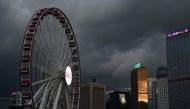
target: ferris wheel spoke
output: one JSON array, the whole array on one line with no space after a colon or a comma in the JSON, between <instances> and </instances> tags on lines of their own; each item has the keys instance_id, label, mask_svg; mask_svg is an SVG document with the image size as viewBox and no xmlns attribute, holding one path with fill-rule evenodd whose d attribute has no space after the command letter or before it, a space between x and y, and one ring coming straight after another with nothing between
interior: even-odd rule
<instances>
[{"instance_id":1,"label":"ferris wheel spoke","mask_svg":"<svg viewBox=\"0 0 190 109\"><path fill-rule=\"evenodd\" d=\"M51 36L52 34L51 40L53 44L53 50L54 50L56 55L57 55L57 49L58 41L56 40L58 36L58 32L56 31L59 29L55 28L58 26L56 22L54 22L55 20L55 18L51 16L50 17L49 19L48 17L48 21L52 23L49 24L53 26L48 26L51 30ZM47 23L47 25L48 25L48 24ZM55 43L53 43L53 42L54 42Z\"/></svg>"},{"instance_id":2,"label":"ferris wheel spoke","mask_svg":"<svg viewBox=\"0 0 190 109\"><path fill-rule=\"evenodd\" d=\"M48 46L48 42L46 40L42 29L43 23L39 26L39 36L43 36L42 37L42 39L39 37L38 38L40 39L41 43L44 42L46 46L46 47L48 50L49 51L50 51L50 47ZM42 35L40 35L40 34L41 34Z\"/></svg>"},{"instance_id":3,"label":"ferris wheel spoke","mask_svg":"<svg viewBox=\"0 0 190 109\"><path fill-rule=\"evenodd\" d=\"M37 65L33 64L32 67L33 67L40 70L39 74L40 73L42 73L52 76L50 77L55 77L56 75L46 70L44 69L46 68L43 68Z\"/></svg>"},{"instance_id":4,"label":"ferris wheel spoke","mask_svg":"<svg viewBox=\"0 0 190 109\"><path fill-rule=\"evenodd\" d=\"M50 46L49 48L48 42L45 37L44 35L45 31L44 33L44 29L43 25L44 27L43 21L39 27L40 32L44 42L46 44L46 48L47 46L49 53L51 51Z\"/></svg>"},{"instance_id":5,"label":"ferris wheel spoke","mask_svg":"<svg viewBox=\"0 0 190 109\"><path fill-rule=\"evenodd\" d=\"M38 68L37 69L41 69L41 66L40 63L45 62L46 61L46 58L44 56L42 56L44 54L43 52L40 52L39 55L36 54L34 54L33 58L34 57L34 61L32 62L32 67ZM42 54L42 55L41 55ZM37 62L36 62L37 61Z\"/></svg>"},{"instance_id":6,"label":"ferris wheel spoke","mask_svg":"<svg viewBox=\"0 0 190 109\"><path fill-rule=\"evenodd\" d=\"M33 99L37 99L36 98L44 89L47 84L48 83L44 84L38 89L33 97Z\"/></svg>"},{"instance_id":7,"label":"ferris wheel spoke","mask_svg":"<svg viewBox=\"0 0 190 109\"><path fill-rule=\"evenodd\" d=\"M69 57L68 55L69 53L69 49L68 51L66 47L66 50L64 54L63 59L61 65L63 69L65 65L64 65L68 59L71 55L71 52Z\"/></svg>"},{"instance_id":8,"label":"ferris wheel spoke","mask_svg":"<svg viewBox=\"0 0 190 109\"><path fill-rule=\"evenodd\" d=\"M42 38L41 40L41 36L43 38L44 37L42 31L39 32L35 33L37 34L37 38L36 40L35 40L34 39L34 43L37 47L38 48L40 49L39 45L40 44L41 45L43 46L44 50L46 50L48 53L50 50L47 45L44 39L44 42ZM39 39L39 43L38 45L38 42L36 42L37 40L38 39ZM39 29L41 28L39 27L38 27ZM40 33L41 32L41 35Z\"/></svg>"},{"instance_id":9,"label":"ferris wheel spoke","mask_svg":"<svg viewBox=\"0 0 190 109\"><path fill-rule=\"evenodd\" d=\"M39 47L39 43L38 45L37 43L34 39L34 47L36 47L36 49L40 51L42 48ZM45 48L42 42L40 42L42 46L44 49L42 50L46 50L48 52L47 48ZM42 51L43 55L45 55L44 52L43 53Z\"/></svg>"},{"instance_id":10,"label":"ferris wheel spoke","mask_svg":"<svg viewBox=\"0 0 190 109\"><path fill-rule=\"evenodd\" d=\"M64 54L61 60L62 63L64 59L66 54L65 53L67 50L69 44L67 43L66 42L66 47L65 47L63 52Z\"/></svg>"},{"instance_id":11,"label":"ferris wheel spoke","mask_svg":"<svg viewBox=\"0 0 190 109\"><path fill-rule=\"evenodd\" d=\"M68 55L68 56L65 61L63 65L63 68L65 68L69 60L70 58L71 60L71 55L73 54Z\"/></svg>"},{"instance_id":12,"label":"ferris wheel spoke","mask_svg":"<svg viewBox=\"0 0 190 109\"><path fill-rule=\"evenodd\" d=\"M43 91L41 99L39 99L40 103L39 105L39 109L45 109L47 105L47 104L49 101L49 97L52 96L50 92L52 89L53 91L56 86L56 84L54 84L58 81L54 80L56 81L51 81L47 82L47 84L44 91ZM54 86L55 86L55 87L54 88Z\"/></svg>"},{"instance_id":13,"label":"ferris wheel spoke","mask_svg":"<svg viewBox=\"0 0 190 109\"><path fill-rule=\"evenodd\" d=\"M39 48L40 53L39 51L38 62L39 67L41 62L42 65L42 62L46 62L47 59L44 58L44 56L46 56L43 51L45 50L42 49L43 44L44 45L43 42L45 42L45 45L46 43L46 41L43 35L42 31L41 31L43 39L45 40L43 41L42 42L41 38L38 37L40 41L41 45L40 43L41 46L37 48ZM49 50L48 45L45 46L48 48L46 49L48 53L49 51L50 53L50 48ZM43 58L41 54L43 53L43 54ZM35 44L38 46L37 43ZM44 48L46 47L43 47L43 49Z\"/></svg>"},{"instance_id":14,"label":"ferris wheel spoke","mask_svg":"<svg viewBox=\"0 0 190 109\"><path fill-rule=\"evenodd\" d=\"M47 58L51 57L55 57L51 55L49 55L45 58L47 59L43 61L46 63L44 67L45 70L44 71L49 74L52 75L54 74L51 73L49 73L54 71L48 71L47 68L50 68L48 67L52 65L50 65L51 63L52 62L48 62L51 60ZM39 60L41 59L37 60L40 61L37 63L41 62L43 62ZM43 60L43 55L42 58Z\"/></svg>"},{"instance_id":15,"label":"ferris wheel spoke","mask_svg":"<svg viewBox=\"0 0 190 109\"><path fill-rule=\"evenodd\" d=\"M34 58L35 58L33 63L35 63L35 59L37 59L39 64L39 61L46 61L46 57L45 56L46 56L46 54L48 51L46 51L46 53L43 51L46 50L45 47L42 47L42 46L40 47L38 46L38 44L35 42L35 40L34 40L35 47L38 48L36 51L39 50L41 52L38 54L36 52L34 52ZM42 58L40 57L42 55L44 56ZM35 57L38 56L38 58ZM39 60L42 59L42 60ZM44 48L44 49L43 49ZM35 50L34 50L35 51Z\"/></svg>"},{"instance_id":16,"label":"ferris wheel spoke","mask_svg":"<svg viewBox=\"0 0 190 109\"><path fill-rule=\"evenodd\" d=\"M57 69L61 69L61 61L63 56L62 53L63 55L63 50L65 46L66 42L65 44L66 40L65 42L66 39L63 38L61 39L62 38L58 38L64 42L56 45L59 45L55 48L58 48L56 49L57 59L56 67ZM60 35L62 34L58 35L60 37L63 35ZM68 45L67 44L67 46L68 46Z\"/></svg>"},{"instance_id":17,"label":"ferris wheel spoke","mask_svg":"<svg viewBox=\"0 0 190 109\"><path fill-rule=\"evenodd\" d=\"M52 39L53 35L52 37L50 30L51 32L51 30L48 23L49 16L47 16L45 20L46 25L47 29L47 31L50 41L52 51L54 48Z\"/></svg>"},{"instance_id":18,"label":"ferris wheel spoke","mask_svg":"<svg viewBox=\"0 0 190 109\"><path fill-rule=\"evenodd\" d=\"M65 97L64 95L65 100L65 104L67 109L71 109L70 105L71 107L70 100L70 94L67 87L65 87L64 90L65 95L64 93Z\"/></svg>"},{"instance_id":19,"label":"ferris wheel spoke","mask_svg":"<svg viewBox=\"0 0 190 109\"><path fill-rule=\"evenodd\" d=\"M64 41L65 43L62 44L62 49L61 49L60 57L59 57L59 61L58 62L59 63L59 67L61 67L62 68L62 64L65 57L65 54L62 53L66 52L66 49L68 47L68 44L67 41ZM65 47L66 46L66 47ZM65 49L64 49L65 48Z\"/></svg>"},{"instance_id":20,"label":"ferris wheel spoke","mask_svg":"<svg viewBox=\"0 0 190 109\"><path fill-rule=\"evenodd\" d=\"M33 82L32 85L33 86L43 83L49 81L53 79L60 78L58 77L52 77L38 81Z\"/></svg>"},{"instance_id":21,"label":"ferris wheel spoke","mask_svg":"<svg viewBox=\"0 0 190 109\"><path fill-rule=\"evenodd\" d=\"M53 107L49 105L52 104L53 99L56 95L55 94L57 86L56 88L57 85L54 85L54 86L50 93L51 96L49 98L49 102L47 104L47 108L49 109L51 107Z\"/></svg>"},{"instance_id":22,"label":"ferris wheel spoke","mask_svg":"<svg viewBox=\"0 0 190 109\"><path fill-rule=\"evenodd\" d=\"M62 80L59 85L58 89L54 103L53 108L51 109L56 109L57 108L60 95L62 87Z\"/></svg>"},{"instance_id":23,"label":"ferris wheel spoke","mask_svg":"<svg viewBox=\"0 0 190 109\"><path fill-rule=\"evenodd\" d=\"M44 93L45 87L47 84L43 84L37 91L33 97L33 100L36 104L38 101L39 96L40 97L41 94L42 96L43 91ZM35 105L35 107L36 107L36 106Z\"/></svg>"},{"instance_id":24,"label":"ferris wheel spoke","mask_svg":"<svg viewBox=\"0 0 190 109\"><path fill-rule=\"evenodd\" d=\"M47 60L46 57L40 55L34 54L33 59L34 59L32 63L32 67L40 70L44 70L44 68L45 66L40 65ZM41 54L41 53L40 52L40 54Z\"/></svg>"},{"instance_id":25,"label":"ferris wheel spoke","mask_svg":"<svg viewBox=\"0 0 190 109\"><path fill-rule=\"evenodd\" d=\"M59 41L61 40L65 42L66 38L66 36L65 38L63 32L62 34L63 30L63 29L60 24L57 24L56 20L58 20L54 18L53 21L53 23L55 27L54 29L55 29L54 33L55 34L53 35L58 37L54 40L57 40L54 42L57 42L55 52L57 55L57 61L58 63L56 64L59 64L59 62L61 55L62 47L61 49L62 43ZM62 36L62 40L61 38Z\"/></svg>"},{"instance_id":26,"label":"ferris wheel spoke","mask_svg":"<svg viewBox=\"0 0 190 109\"><path fill-rule=\"evenodd\" d=\"M58 79L54 81L51 85L49 89L50 89L48 93L48 99L46 105L46 109L52 109L52 106L51 106L53 102L53 98L55 97L55 93L57 89L58 85L60 81L59 79ZM51 104L51 105L50 106L50 104Z\"/></svg>"},{"instance_id":27,"label":"ferris wheel spoke","mask_svg":"<svg viewBox=\"0 0 190 109\"><path fill-rule=\"evenodd\" d=\"M41 103L40 104L39 109L44 109L44 108L46 104L47 97L49 89L49 82L48 82L45 88L43 95L41 99Z\"/></svg>"},{"instance_id":28,"label":"ferris wheel spoke","mask_svg":"<svg viewBox=\"0 0 190 109\"><path fill-rule=\"evenodd\" d=\"M48 58L46 62L45 68L44 68L46 72L53 76L55 76L56 71L55 73L53 66L52 65L51 59L48 59L52 56L48 55L48 57L46 58Z\"/></svg>"},{"instance_id":29,"label":"ferris wheel spoke","mask_svg":"<svg viewBox=\"0 0 190 109\"><path fill-rule=\"evenodd\" d=\"M62 54L62 53L64 46L68 40L67 41L65 36L67 35L64 34L64 30L61 26L60 24L59 37L63 39L61 40L59 46L60 44L60 48L58 48L62 50L57 50L61 52L59 53ZM61 57L62 55L59 56ZM63 41L63 42L62 43L62 41Z\"/></svg>"},{"instance_id":30,"label":"ferris wheel spoke","mask_svg":"<svg viewBox=\"0 0 190 109\"><path fill-rule=\"evenodd\" d=\"M61 65L61 61L63 54L62 56L63 52L63 49L62 48L64 47L65 43L61 43L63 44L60 44L60 49L61 49L59 54L60 54L58 58L58 62L60 68Z\"/></svg>"},{"instance_id":31,"label":"ferris wheel spoke","mask_svg":"<svg viewBox=\"0 0 190 109\"><path fill-rule=\"evenodd\" d=\"M41 54L44 52L40 49L42 49L42 43L41 46L39 48L39 53L37 55L37 52L34 52L34 59L37 59L38 66L40 66L40 64L42 61L44 57L41 57ZM40 71L39 70L36 72L35 73L34 69L32 73L33 79L34 82L35 74L37 73L38 75L38 79L39 77L39 73ZM32 62L35 63L35 60ZM33 68L34 68L34 67L33 66Z\"/></svg>"}]
</instances>

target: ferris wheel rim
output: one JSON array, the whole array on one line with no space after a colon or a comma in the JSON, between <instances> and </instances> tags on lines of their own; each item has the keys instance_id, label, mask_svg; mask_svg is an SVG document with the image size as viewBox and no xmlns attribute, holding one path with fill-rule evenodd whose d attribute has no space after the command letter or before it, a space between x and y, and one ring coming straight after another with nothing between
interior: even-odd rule
<instances>
[{"instance_id":1,"label":"ferris wheel rim","mask_svg":"<svg viewBox=\"0 0 190 109\"><path fill-rule=\"evenodd\" d=\"M30 36L30 35L28 31L27 33L28 30L31 31L32 31L33 35L31 35L32 39L31 37L31 41L33 45L33 41L35 37L36 32L38 25L40 22L42 17L45 17L45 13L46 14L50 11L55 10L59 12L59 14L63 14L61 15L66 19L71 31L73 36L73 40L75 43L75 50L77 50L78 61L78 65L77 65L72 67L76 67L77 70L78 69L78 78L79 80L76 82L79 82L75 85L79 88L77 88L78 92L78 99L79 100L75 101L77 105L77 108L76 109L78 108L80 96L79 97L80 91L80 64L79 52L76 39L75 35L73 31L73 29L70 23L68 18L67 17L60 9L56 8L52 7L54 8L44 8L40 10L37 11L31 18L26 29L24 37L23 44L21 52L21 60L20 75L22 76L23 72L24 71L22 66L23 64L23 58L27 59L26 58L28 57L22 57L24 56L23 53L24 49L26 49L24 44L25 44L26 39L27 40L29 40ZM29 64L29 69L25 69L25 74L26 72L30 73L27 75L30 75L29 80L31 81L26 81L24 82L22 78L22 77L20 77L21 85L21 91L23 99L25 99L24 97L26 96L31 97L32 103L30 104L33 104L27 107L32 108L34 108L33 96L32 91L32 83L29 83L32 81L31 74L31 69L30 69L32 62L31 63L32 59L32 54L29 55L31 55L29 63L30 65ZM30 92L32 93L28 94L30 93L24 93L23 88L23 84L28 84L30 87ZM36 24L36 28L35 26L34 30L29 30L31 28L29 27L32 22L33 24L33 20L37 21ZM31 45L30 51L31 53L33 49ZM27 108L26 104L22 103L26 106ZM53 16L54 12L52 15ZM26 36L28 35L29 37ZM65 27L64 29L66 29ZM51 16L51 13L50 14ZM77 67L78 66L78 68Z\"/></svg>"}]
</instances>

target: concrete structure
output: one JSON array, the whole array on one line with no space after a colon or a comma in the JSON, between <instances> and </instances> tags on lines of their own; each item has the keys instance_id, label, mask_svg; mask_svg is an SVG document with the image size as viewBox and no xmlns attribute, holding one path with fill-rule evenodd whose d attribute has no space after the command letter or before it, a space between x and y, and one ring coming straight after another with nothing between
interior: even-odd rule
<instances>
[{"instance_id":1,"label":"concrete structure","mask_svg":"<svg viewBox=\"0 0 190 109\"><path fill-rule=\"evenodd\" d=\"M106 93L107 98L106 103L106 109L132 109L130 108L131 100L131 96L130 98L131 94L129 89L128 91L110 91Z\"/></svg>"},{"instance_id":2,"label":"concrete structure","mask_svg":"<svg viewBox=\"0 0 190 109\"><path fill-rule=\"evenodd\" d=\"M132 109L142 109L147 108L148 98L147 80L147 69L144 67L138 67L131 71L131 99Z\"/></svg>"},{"instance_id":3,"label":"concrete structure","mask_svg":"<svg viewBox=\"0 0 190 109\"><path fill-rule=\"evenodd\" d=\"M169 109L169 105L168 90L168 77L167 68L165 67L159 67L157 70L156 80L157 82L157 97L158 105L158 109Z\"/></svg>"},{"instance_id":4,"label":"concrete structure","mask_svg":"<svg viewBox=\"0 0 190 109\"><path fill-rule=\"evenodd\" d=\"M148 109L157 109L158 105L157 104L157 85L156 78L148 78Z\"/></svg>"},{"instance_id":5,"label":"concrete structure","mask_svg":"<svg viewBox=\"0 0 190 109\"><path fill-rule=\"evenodd\" d=\"M80 100L79 109L105 109L106 102L105 101L105 85L95 83L91 82L93 83L90 83L82 85L81 84Z\"/></svg>"},{"instance_id":6,"label":"concrete structure","mask_svg":"<svg viewBox=\"0 0 190 109\"><path fill-rule=\"evenodd\" d=\"M24 109L22 103L22 97L21 92L13 92L12 94L11 92L11 97L9 109Z\"/></svg>"},{"instance_id":7,"label":"concrete structure","mask_svg":"<svg viewBox=\"0 0 190 109\"><path fill-rule=\"evenodd\" d=\"M168 34L166 41L167 55L167 64L169 88L169 105L170 109L189 109L190 107L190 29L184 29Z\"/></svg>"}]
</instances>

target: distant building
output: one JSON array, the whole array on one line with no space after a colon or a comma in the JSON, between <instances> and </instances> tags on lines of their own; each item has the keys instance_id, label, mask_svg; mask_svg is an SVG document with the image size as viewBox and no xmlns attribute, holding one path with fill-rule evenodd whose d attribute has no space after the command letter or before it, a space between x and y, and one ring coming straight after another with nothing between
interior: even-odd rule
<instances>
[{"instance_id":1,"label":"distant building","mask_svg":"<svg viewBox=\"0 0 190 109\"><path fill-rule=\"evenodd\" d=\"M11 97L9 109L24 109L22 103L22 97L21 92L13 92L12 94L11 92Z\"/></svg>"},{"instance_id":2,"label":"distant building","mask_svg":"<svg viewBox=\"0 0 190 109\"><path fill-rule=\"evenodd\" d=\"M130 95L130 90L126 91L110 91L106 93L107 98L106 103L106 109L131 109L130 106L131 102L130 104L131 101L130 100L131 93Z\"/></svg>"},{"instance_id":3,"label":"distant building","mask_svg":"<svg viewBox=\"0 0 190 109\"><path fill-rule=\"evenodd\" d=\"M158 105L157 104L157 85L156 78L148 78L148 109L157 109Z\"/></svg>"},{"instance_id":4,"label":"distant building","mask_svg":"<svg viewBox=\"0 0 190 109\"><path fill-rule=\"evenodd\" d=\"M145 109L149 108L147 106L148 100L148 96L147 81L147 69L145 67L141 67L139 63L136 66L135 64L135 69L131 71L131 99L132 109Z\"/></svg>"},{"instance_id":5,"label":"distant building","mask_svg":"<svg viewBox=\"0 0 190 109\"><path fill-rule=\"evenodd\" d=\"M167 68L165 67L161 67L157 69L156 82L157 80L157 97L158 105L158 109L169 109L169 105L168 90L168 77Z\"/></svg>"},{"instance_id":6,"label":"distant building","mask_svg":"<svg viewBox=\"0 0 190 109\"><path fill-rule=\"evenodd\" d=\"M106 102L105 101L105 85L95 83L95 81L93 80L94 82L89 83L87 84L81 85L81 90L80 95L81 93L80 98L80 102L79 109L105 109Z\"/></svg>"},{"instance_id":7,"label":"distant building","mask_svg":"<svg viewBox=\"0 0 190 109\"><path fill-rule=\"evenodd\" d=\"M190 29L188 28L189 29L184 29L171 33L169 33L166 39L167 57L168 78L169 84L169 105L170 109L190 109Z\"/></svg>"}]
</instances>

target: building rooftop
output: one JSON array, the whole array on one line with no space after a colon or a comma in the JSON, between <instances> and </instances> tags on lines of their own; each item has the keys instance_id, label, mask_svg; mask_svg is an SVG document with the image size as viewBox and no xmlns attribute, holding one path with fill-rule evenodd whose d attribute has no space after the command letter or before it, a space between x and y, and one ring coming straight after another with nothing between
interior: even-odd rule
<instances>
[{"instance_id":1,"label":"building rooftop","mask_svg":"<svg viewBox=\"0 0 190 109\"><path fill-rule=\"evenodd\" d=\"M190 32L190 28L184 28L186 29L182 29L174 32L168 33L167 37L168 36L169 37L176 36L181 34Z\"/></svg>"}]
</instances>

